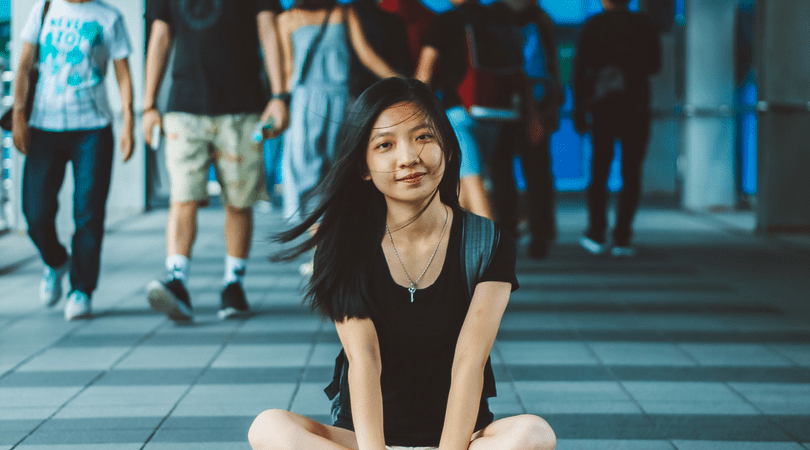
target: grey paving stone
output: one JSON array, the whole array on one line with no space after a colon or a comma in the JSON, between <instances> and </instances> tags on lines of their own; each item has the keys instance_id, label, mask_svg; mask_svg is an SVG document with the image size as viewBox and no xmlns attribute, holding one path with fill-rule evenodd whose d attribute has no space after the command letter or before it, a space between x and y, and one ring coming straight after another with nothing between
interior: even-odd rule
<instances>
[{"instance_id":1,"label":"grey paving stone","mask_svg":"<svg viewBox=\"0 0 810 450\"><path fill-rule=\"evenodd\" d=\"M162 417L102 417L68 419L62 418L49 420L39 427L38 432L75 431L75 432L84 431L92 432L98 430L139 429L155 428L160 424Z\"/></svg>"},{"instance_id":2,"label":"grey paving stone","mask_svg":"<svg viewBox=\"0 0 810 450\"><path fill-rule=\"evenodd\" d=\"M702 441L675 440L673 443L678 450L803 450L801 445L797 443L785 442L732 442Z\"/></svg>"},{"instance_id":3,"label":"grey paving stone","mask_svg":"<svg viewBox=\"0 0 810 450\"><path fill-rule=\"evenodd\" d=\"M145 442L148 437L152 434L153 428L148 428L144 429L101 429L82 431L70 431L66 430L52 431L38 431L27 437L24 441L26 445L43 445L88 444L128 444L140 442Z\"/></svg>"},{"instance_id":4,"label":"grey paving stone","mask_svg":"<svg viewBox=\"0 0 810 450\"><path fill-rule=\"evenodd\" d=\"M669 441L661 440L616 440L594 439L581 440L573 439L558 439L555 450L674 450L673 446Z\"/></svg>"},{"instance_id":5,"label":"grey paving stone","mask_svg":"<svg viewBox=\"0 0 810 450\"><path fill-rule=\"evenodd\" d=\"M138 450L142 447L142 443L132 443L130 444L120 443L114 444L78 444L56 445L21 445L15 448L17 449L26 450Z\"/></svg>"},{"instance_id":6,"label":"grey paving stone","mask_svg":"<svg viewBox=\"0 0 810 450\"><path fill-rule=\"evenodd\" d=\"M123 386L138 385L142 386L147 385L177 385L190 384L203 372L204 368L200 367L196 368L177 368L171 369L167 368L139 369L115 369L104 373L104 375L93 384L96 386Z\"/></svg>"},{"instance_id":7,"label":"grey paving stone","mask_svg":"<svg viewBox=\"0 0 810 450\"><path fill-rule=\"evenodd\" d=\"M247 429L235 428L177 428L167 429L161 428L155 434L151 441L155 443L192 443L199 442L203 443L210 442L247 442Z\"/></svg>"},{"instance_id":8,"label":"grey paving stone","mask_svg":"<svg viewBox=\"0 0 810 450\"><path fill-rule=\"evenodd\" d=\"M1 378L0 379L0 388L7 387L38 387L36 386L51 387L85 386L105 372L94 370L90 371L56 371L34 372L13 372Z\"/></svg>"}]
</instances>

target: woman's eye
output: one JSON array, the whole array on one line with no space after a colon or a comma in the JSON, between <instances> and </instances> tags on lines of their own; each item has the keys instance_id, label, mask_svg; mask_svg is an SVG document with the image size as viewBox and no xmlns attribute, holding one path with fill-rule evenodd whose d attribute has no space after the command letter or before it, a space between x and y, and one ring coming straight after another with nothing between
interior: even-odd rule
<instances>
[{"instance_id":1,"label":"woman's eye","mask_svg":"<svg viewBox=\"0 0 810 450\"><path fill-rule=\"evenodd\" d=\"M391 144L390 142L383 142L374 147L377 149L386 149L390 148Z\"/></svg>"},{"instance_id":2,"label":"woman's eye","mask_svg":"<svg viewBox=\"0 0 810 450\"><path fill-rule=\"evenodd\" d=\"M433 136L429 134L421 134L423 135L419 135L416 140L419 141L427 140L432 139Z\"/></svg>"}]
</instances>

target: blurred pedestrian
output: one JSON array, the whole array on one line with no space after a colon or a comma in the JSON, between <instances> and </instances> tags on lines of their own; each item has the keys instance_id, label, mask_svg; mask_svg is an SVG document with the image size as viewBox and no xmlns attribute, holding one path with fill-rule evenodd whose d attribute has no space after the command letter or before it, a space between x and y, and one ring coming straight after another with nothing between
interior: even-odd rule
<instances>
[{"instance_id":1,"label":"blurred pedestrian","mask_svg":"<svg viewBox=\"0 0 810 450\"><path fill-rule=\"evenodd\" d=\"M461 169L460 200L462 207L478 215L494 219L490 198L484 183L482 161L482 154L488 155L500 127L495 124L478 121L470 116L464 106L460 94L462 85L470 71L471 60L468 45L474 45L467 35L469 26L499 19L490 15L495 11L480 4L478 0L451 0L454 8L436 17L424 38L423 47L417 67L416 78L430 85L441 95L442 100L461 146ZM471 52L486 51L488 53L497 53L504 49L494 47L492 41L476 42L477 48Z\"/></svg>"},{"instance_id":2,"label":"blurred pedestrian","mask_svg":"<svg viewBox=\"0 0 810 450\"><path fill-rule=\"evenodd\" d=\"M152 281L148 287L148 299L153 309L179 321L192 320L192 307L187 285L191 253L196 234L198 208L207 203L209 196L207 189L209 165L215 166L225 208L225 270L219 317L223 319L250 310L242 285L251 243L253 222L252 207L261 199L267 199L262 148L252 138L257 130L267 125L274 129L263 137L280 134L286 127L288 94L284 91L275 19L281 8L277 0L253 0L213 2L192 2L180 0L148 0L146 15L152 25L147 52L143 128L147 143L151 142L153 131L158 127L165 132L167 165L171 183L171 202L167 227L166 281ZM176 48L168 109L163 118L158 110L156 100L173 43ZM260 46L265 55L264 63L273 92L270 102L265 102L260 74L262 64L259 52Z\"/></svg>"},{"instance_id":3,"label":"blurred pedestrian","mask_svg":"<svg viewBox=\"0 0 810 450\"><path fill-rule=\"evenodd\" d=\"M531 239L528 248L529 257L544 258L549 245L556 237L555 200L551 163L550 142L551 134L559 128L559 111L564 99L556 48L555 26L549 15L541 8L536 0L499 0L515 12L516 25L520 28L523 40L524 69L526 73L528 92L525 97L526 102L523 120L502 130L491 160L492 193L499 224L517 235L518 229L518 195L515 182L513 161L516 154L520 156L523 175L526 185L527 212Z\"/></svg>"},{"instance_id":4,"label":"blurred pedestrian","mask_svg":"<svg viewBox=\"0 0 810 450\"><path fill-rule=\"evenodd\" d=\"M332 426L283 409L266 410L255 419L247 435L254 450L299 449L436 449L440 448L491 450L514 449L552 450L557 442L553 430L543 419L529 414L495 419L488 401L497 394L490 352L512 291L517 289L514 239L490 221L461 210L458 200L459 146L442 105L422 82L392 78L375 83L359 97L347 120L346 137L339 142L341 155L321 187L321 203L303 223L278 237L286 243L305 235L309 226L320 221L319 232L285 254L291 258L315 247L315 269L309 284L307 304L334 323L343 348L336 361L333 381L326 390L332 402Z\"/></svg>"},{"instance_id":5,"label":"blurred pedestrian","mask_svg":"<svg viewBox=\"0 0 810 450\"><path fill-rule=\"evenodd\" d=\"M364 34L356 14L351 6L340 5L334 0L296 0L292 8L279 16L278 25L286 72L286 82L292 95L289 130L285 133L282 166L284 217L292 221L299 221L302 214L307 214L307 200L335 157L335 147L349 100L350 72L350 51L354 51L362 64L380 78L396 76L397 72L388 65L373 51Z\"/></svg>"},{"instance_id":6,"label":"blurred pedestrian","mask_svg":"<svg viewBox=\"0 0 810 450\"><path fill-rule=\"evenodd\" d=\"M574 90L574 122L577 132L584 133L589 129L592 135L593 149L591 183L587 193L588 201L589 225L579 244L588 251L597 255L610 249L611 255L618 257L632 257L636 252L631 244L632 224L640 200L642 167L650 132L651 122L650 102L651 98L649 78L661 69L661 46L658 27L646 16L628 11L629 0L601 0L605 11L589 19L582 28L575 59ZM612 234L612 248L606 241L607 221L607 181L614 154L614 146L617 139L621 144L621 171L623 186L619 195L616 218Z\"/></svg>"},{"instance_id":7,"label":"blurred pedestrian","mask_svg":"<svg viewBox=\"0 0 810 450\"><path fill-rule=\"evenodd\" d=\"M99 0L39 0L32 9L21 33L23 43L14 91L13 137L15 145L26 157L23 176L22 199L29 234L45 264L39 298L50 308L61 299L63 276L70 272L70 289L64 312L66 320L91 317L91 299L98 282L107 198L110 186L114 149L111 112L108 103L105 79L110 59L113 64L121 98L123 123L119 138L122 160L129 161L134 149L132 84L128 61L131 48L121 12ZM72 241L72 257L59 241L55 223L58 206L58 194L63 182L68 161L72 164L74 177L73 197L75 230ZM38 54L40 76L35 86L29 86L28 74L36 59ZM29 122L26 118L26 100L30 89L36 90Z\"/></svg>"},{"instance_id":8,"label":"blurred pedestrian","mask_svg":"<svg viewBox=\"0 0 810 450\"><path fill-rule=\"evenodd\" d=\"M405 25L401 19L396 15L383 10L380 6L381 0L354 0L351 4L357 16L365 37L374 52L378 54L392 69L402 74L413 74L415 66L414 60L410 56L408 45L408 37ZM366 89L378 80L377 76L360 64L358 58L353 58L350 88L351 98L356 98Z\"/></svg>"}]
</instances>

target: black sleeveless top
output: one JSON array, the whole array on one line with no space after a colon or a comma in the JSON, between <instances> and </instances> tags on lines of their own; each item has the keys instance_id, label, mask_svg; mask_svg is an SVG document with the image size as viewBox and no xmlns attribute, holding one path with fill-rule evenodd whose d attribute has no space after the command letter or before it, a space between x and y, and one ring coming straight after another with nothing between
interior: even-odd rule
<instances>
[{"instance_id":1,"label":"black sleeveless top","mask_svg":"<svg viewBox=\"0 0 810 450\"><path fill-rule=\"evenodd\" d=\"M408 446L438 446L444 421L450 387L453 358L456 344L471 301L466 292L460 255L462 215L459 211L454 216L445 261L438 279L429 287L417 290L412 304L408 290L394 282L381 247L376 255L371 285L372 304L369 314L375 326L380 346L382 367L381 382L383 400L384 434L387 445ZM518 286L515 271L515 243L512 237L501 231L501 238L490 264L478 282L499 281L511 283L513 292ZM353 430L348 382L348 365L340 357L336 369L340 391L334 402L333 417L335 426ZM489 409L487 399L496 395L495 381L490 359L484 371L484 385L475 429L479 430L493 421L493 415Z\"/></svg>"}]
</instances>

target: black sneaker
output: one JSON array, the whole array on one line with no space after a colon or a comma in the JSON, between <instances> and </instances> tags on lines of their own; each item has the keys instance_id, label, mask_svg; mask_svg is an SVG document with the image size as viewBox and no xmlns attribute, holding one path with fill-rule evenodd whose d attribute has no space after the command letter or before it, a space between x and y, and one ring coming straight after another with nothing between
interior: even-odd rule
<instances>
[{"instance_id":1,"label":"black sneaker","mask_svg":"<svg viewBox=\"0 0 810 450\"><path fill-rule=\"evenodd\" d=\"M148 299L151 306L154 311L165 314L168 318L176 322L184 322L193 320L193 316L189 293L183 283L180 279L173 278L166 282L162 282L157 280L150 282L147 288L148 292Z\"/></svg>"},{"instance_id":2,"label":"black sneaker","mask_svg":"<svg viewBox=\"0 0 810 450\"><path fill-rule=\"evenodd\" d=\"M227 285L221 293L221 306L217 316L222 320L247 313L249 310L249 306L241 283L237 282L234 282Z\"/></svg>"}]
</instances>

